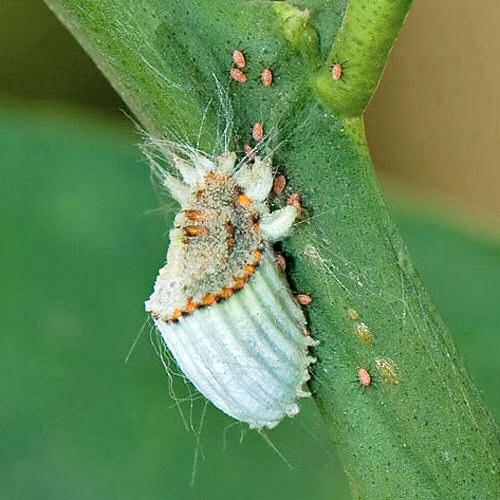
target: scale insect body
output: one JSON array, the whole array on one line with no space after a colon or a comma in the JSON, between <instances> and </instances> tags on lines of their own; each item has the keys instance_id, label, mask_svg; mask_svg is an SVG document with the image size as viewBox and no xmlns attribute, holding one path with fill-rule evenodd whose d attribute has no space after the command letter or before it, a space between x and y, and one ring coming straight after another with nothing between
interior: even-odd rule
<instances>
[{"instance_id":1,"label":"scale insect body","mask_svg":"<svg viewBox=\"0 0 500 500\"><path fill-rule=\"evenodd\" d=\"M232 54L234 64L239 68L242 69L246 67L246 60L245 56L243 52L239 50L234 50Z\"/></svg>"},{"instance_id":2,"label":"scale insect body","mask_svg":"<svg viewBox=\"0 0 500 500\"><path fill-rule=\"evenodd\" d=\"M343 74L343 67L341 63L337 62L332 67L332 72L331 70L333 80L335 81L339 81L342 78Z\"/></svg>"},{"instance_id":3,"label":"scale insect body","mask_svg":"<svg viewBox=\"0 0 500 500\"><path fill-rule=\"evenodd\" d=\"M272 244L288 234L297 215L297 208L290 204L271 213L267 205L267 198L273 186L272 159L256 157L252 162L244 161L238 162L235 153L227 152L216 158L208 158L190 147L176 150L176 146L161 142L159 148L182 178L175 177L157 165L153 165L162 182L181 206L170 234L170 243L166 264L159 272L152 295L145 304L165 342L183 372L201 393L222 411L254 428L274 427L286 416L293 416L299 412L298 398L310 395L302 387L310 377L309 368L314 359L309 355L308 347L317 344L307 333L306 321L301 308L294 298L276 262Z\"/></svg>"},{"instance_id":4,"label":"scale insect body","mask_svg":"<svg viewBox=\"0 0 500 500\"><path fill-rule=\"evenodd\" d=\"M368 387L373 384L372 383L372 377L366 368L360 368L358 374L358 378L360 383L362 387Z\"/></svg>"},{"instance_id":5,"label":"scale insect body","mask_svg":"<svg viewBox=\"0 0 500 500\"><path fill-rule=\"evenodd\" d=\"M267 87L268 87L272 86L273 82L273 74L271 69L270 68L266 68L262 71L261 76L261 80L263 85Z\"/></svg>"}]
</instances>

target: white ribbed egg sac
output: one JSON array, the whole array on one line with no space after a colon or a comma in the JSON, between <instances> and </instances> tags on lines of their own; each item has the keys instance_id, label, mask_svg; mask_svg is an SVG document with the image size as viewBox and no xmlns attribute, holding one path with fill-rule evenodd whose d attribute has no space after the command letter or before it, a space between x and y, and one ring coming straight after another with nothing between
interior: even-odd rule
<instances>
[{"instance_id":1,"label":"white ribbed egg sac","mask_svg":"<svg viewBox=\"0 0 500 500\"><path fill-rule=\"evenodd\" d=\"M182 371L198 390L220 410L255 429L275 427L285 416L295 416L299 411L298 398L310 395L303 387L310 377L309 367L315 360L308 354L308 347L316 343L307 334L304 314L292 295L283 275L277 266L272 249L266 245L262 259L255 273L244 287L228 299L185 315L174 322L167 322L155 317L155 322L166 344Z\"/></svg>"}]
</instances>

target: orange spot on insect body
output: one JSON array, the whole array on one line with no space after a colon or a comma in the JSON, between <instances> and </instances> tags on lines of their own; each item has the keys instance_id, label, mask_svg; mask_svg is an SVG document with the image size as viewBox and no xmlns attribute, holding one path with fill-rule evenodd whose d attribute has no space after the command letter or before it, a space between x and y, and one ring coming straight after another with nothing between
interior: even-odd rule
<instances>
[{"instance_id":1,"label":"orange spot on insect body","mask_svg":"<svg viewBox=\"0 0 500 500\"><path fill-rule=\"evenodd\" d=\"M232 296L233 294L233 290L230 288L224 288L219 295L220 298L222 298L226 299Z\"/></svg>"},{"instance_id":2,"label":"orange spot on insect body","mask_svg":"<svg viewBox=\"0 0 500 500\"><path fill-rule=\"evenodd\" d=\"M216 296L212 294L208 294L202 299L202 303L204 306L208 306L214 304L216 301Z\"/></svg>"},{"instance_id":3,"label":"orange spot on insect body","mask_svg":"<svg viewBox=\"0 0 500 500\"><path fill-rule=\"evenodd\" d=\"M262 71L261 76L261 80L264 86L268 87L272 85L273 81L273 74L270 68L266 68Z\"/></svg>"},{"instance_id":4,"label":"orange spot on insect body","mask_svg":"<svg viewBox=\"0 0 500 500\"><path fill-rule=\"evenodd\" d=\"M235 278L234 281L235 283L233 288L236 290L240 290L241 289L245 286L246 282L246 277L241 277L239 278Z\"/></svg>"},{"instance_id":5,"label":"orange spot on insect body","mask_svg":"<svg viewBox=\"0 0 500 500\"><path fill-rule=\"evenodd\" d=\"M238 196L237 200L240 205L246 206L250 206L252 205L252 201L247 195L242 193Z\"/></svg>"},{"instance_id":6,"label":"orange spot on insect body","mask_svg":"<svg viewBox=\"0 0 500 500\"><path fill-rule=\"evenodd\" d=\"M244 83L248 80L246 76L240 69L236 68L232 68L230 74L232 79L237 82L240 83Z\"/></svg>"},{"instance_id":7,"label":"orange spot on insect body","mask_svg":"<svg viewBox=\"0 0 500 500\"><path fill-rule=\"evenodd\" d=\"M343 72L343 68L341 63L337 62L332 67L332 77L334 81L338 81L342 78Z\"/></svg>"},{"instance_id":8,"label":"orange spot on insect body","mask_svg":"<svg viewBox=\"0 0 500 500\"><path fill-rule=\"evenodd\" d=\"M245 268L245 270L248 276L250 276L254 274L256 269L255 268L253 265L246 265Z\"/></svg>"},{"instance_id":9,"label":"orange spot on insect body","mask_svg":"<svg viewBox=\"0 0 500 500\"><path fill-rule=\"evenodd\" d=\"M187 210L185 213L187 219L192 220L190 221L202 222L204 221L206 217L206 213L202 211L192 210Z\"/></svg>"},{"instance_id":10,"label":"orange spot on insect body","mask_svg":"<svg viewBox=\"0 0 500 500\"><path fill-rule=\"evenodd\" d=\"M246 66L246 59L242 51L238 50L234 50L232 54L233 61L236 66L241 69L245 68Z\"/></svg>"},{"instance_id":11,"label":"orange spot on insect body","mask_svg":"<svg viewBox=\"0 0 500 500\"><path fill-rule=\"evenodd\" d=\"M184 229L184 234L189 237L198 237L206 234L208 229L202 226L185 226Z\"/></svg>"},{"instance_id":12,"label":"orange spot on insect body","mask_svg":"<svg viewBox=\"0 0 500 500\"><path fill-rule=\"evenodd\" d=\"M185 309L185 312L190 313L197 309L199 307L193 302L192 297L189 297L188 302Z\"/></svg>"},{"instance_id":13,"label":"orange spot on insect body","mask_svg":"<svg viewBox=\"0 0 500 500\"><path fill-rule=\"evenodd\" d=\"M172 317L172 321L177 321L182 315L182 311L179 309L175 309L173 312Z\"/></svg>"},{"instance_id":14,"label":"orange spot on insect body","mask_svg":"<svg viewBox=\"0 0 500 500\"><path fill-rule=\"evenodd\" d=\"M297 301L300 305L310 305L312 302L312 298L310 295L304 294L296 294L295 297Z\"/></svg>"},{"instance_id":15,"label":"orange spot on insect body","mask_svg":"<svg viewBox=\"0 0 500 500\"><path fill-rule=\"evenodd\" d=\"M275 195L280 195L284 190L287 184L287 181L285 176L281 174L275 177L273 185L273 191Z\"/></svg>"},{"instance_id":16,"label":"orange spot on insect body","mask_svg":"<svg viewBox=\"0 0 500 500\"><path fill-rule=\"evenodd\" d=\"M363 387L367 387L371 385L372 383L372 378L369 372L365 368L361 368L358 373L358 377L360 382Z\"/></svg>"},{"instance_id":17,"label":"orange spot on insect body","mask_svg":"<svg viewBox=\"0 0 500 500\"><path fill-rule=\"evenodd\" d=\"M258 122L254 124L252 131L252 135L253 139L257 142L261 142L263 140L264 134L264 129L262 124Z\"/></svg>"}]
</instances>

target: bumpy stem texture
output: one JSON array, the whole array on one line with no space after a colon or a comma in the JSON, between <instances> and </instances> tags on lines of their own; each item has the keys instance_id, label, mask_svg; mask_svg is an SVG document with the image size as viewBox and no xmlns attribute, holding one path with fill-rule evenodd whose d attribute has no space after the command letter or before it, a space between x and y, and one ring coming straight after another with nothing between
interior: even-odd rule
<instances>
[{"instance_id":1,"label":"bumpy stem texture","mask_svg":"<svg viewBox=\"0 0 500 500\"><path fill-rule=\"evenodd\" d=\"M340 152L330 141L331 134L342 132L343 124L329 115L315 122L300 148L287 151L286 160L294 185L301 186L307 202L311 203L309 217L285 247L294 260L293 277L299 290L313 294L314 298L309 313L313 334L321 343L316 352L318 363L312 389L339 448L355 498L443 498L476 496L480 498L493 498L498 490L498 437L496 425L482 404L445 327L421 284L407 251L388 213L376 184L370 160L363 155L349 133L345 133ZM368 369L373 376L374 385L365 389L352 383L361 367ZM314 170L305 168L303 163L315 165ZM357 162L348 161L351 156L357 156ZM367 328L359 328L361 321Z\"/></svg>"},{"instance_id":2,"label":"bumpy stem texture","mask_svg":"<svg viewBox=\"0 0 500 500\"><path fill-rule=\"evenodd\" d=\"M241 152L255 122L263 123L269 146L275 149L274 161L288 177L290 188L303 194L304 215L284 249L289 262L290 279L296 290L313 295L313 302L307 311L313 336L322 342L314 351L318 358L312 388L344 464L355 498L499 498L498 466L500 453L498 430L468 376L447 331L427 295L382 199L368 154L361 115L373 95L389 53L410 7L410 0L303 0L300 8L284 2L177 0L46 0L80 40L149 132L188 140L209 151L216 149L222 121L218 104L222 87L234 111L234 148ZM230 81L231 51L241 47L247 55L246 84ZM362 389L355 382L359 368L366 368L373 376L373 385ZM265 66L273 69L275 78L270 88L260 85L260 73ZM344 74L337 80L332 79L331 66L341 62Z\"/></svg>"},{"instance_id":3,"label":"bumpy stem texture","mask_svg":"<svg viewBox=\"0 0 500 500\"><path fill-rule=\"evenodd\" d=\"M329 55L316 80L316 91L337 116L357 117L362 114L372 97L382 75L388 56L413 0L379 0L375 1L353 0L348 5L341 28L336 37ZM340 80L334 80L331 74L332 66L338 63L342 66L343 76Z\"/></svg>"}]
</instances>

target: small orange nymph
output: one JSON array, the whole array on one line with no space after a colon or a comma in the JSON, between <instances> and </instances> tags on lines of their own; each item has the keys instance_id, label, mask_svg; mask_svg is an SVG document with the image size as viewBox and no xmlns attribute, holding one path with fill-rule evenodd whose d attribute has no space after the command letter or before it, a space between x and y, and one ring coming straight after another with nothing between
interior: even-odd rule
<instances>
[{"instance_id":1,"label":"small orange nymph","mask_svg":"<svg viewBox=\"0 0 500 500\"><path fill-rule=\"evenodd\" d=\"M371 375L370 374L365 368L361 368L359 371L358 375L359 379L360 382L363 387L367 387L371 385L372 381Z\"/></svg>"},{"instance_id":2,"label":"small orange nymph","mask_svg":"<svg viewBox=\"0 0 500 500\"><path fill-rule=\"evenodd\" d=\"M274 194L279 195L283 192L287 184L287 180L285 176L281 174L275 177L273 185L273 190Z\"/></svg>"},{"instance_id":3,"label":"small orange nymph","mask_svg":"<svg viewBox=\"0 0 500 500\"><path fill-rule=\"evenodd\" d=\"M238 50L234 50L232 55L234 64L239 68L242 69L246 67L246 60L244 55L242 51Z\"/></svg>"},{"instance_id":4,"label":"small orange nymph","mask_svg":"<svg viewBox=\"0 0 500 500\"><path fill-rule=\"evenodd\" d=\"M341 63L335 63L332 68L332 76L333 80L338 81L342 78L343 72L343 68Z\"/></svg>"},{"instance_id":5,"label":"small orange nymph","mask_svg":"<svg viewBox=\"0 0 500 500\"><path fill-rule=\"evenodd\" d=\"M272 69L266 68L262 71L261 76L261 80L264 86L269 87L272 85L273 81L273 74L271 70Z\"/></svg>"},{"instance_id":6,"label":"small orange nymph","mask_svg":"<svg viewBox=\"0 0 500 500\"><path fill-rule=\"evenodd\" d=\"M295 297L297 301L300 305L310 305L312 302L312 298L310 295L304 294L296 294Z\"/></svg>"},{"instance_id":7,"label":"small orange nymph","mask_svg":"<svg viewBox=\"0 0 500 500\"><path fill-rule=\"evenodd\" d=\"M253 139L257 142L261 142L263 139L264 135L264 131L263 126L261 123L258 122L254 124L252 131L252 135Z\"/></svg>"},{"instance_id":8,"label":"small orange nymph","mask_svg":"<svg viewBox=\"0 0 500 500\"><path fill-rule=\"evenodd\" d=\"M233 80L240 83L244 83L248 80L246 76L240 69L236 68L232 68L230 73Z\"/></svg>"}]
</instances>

